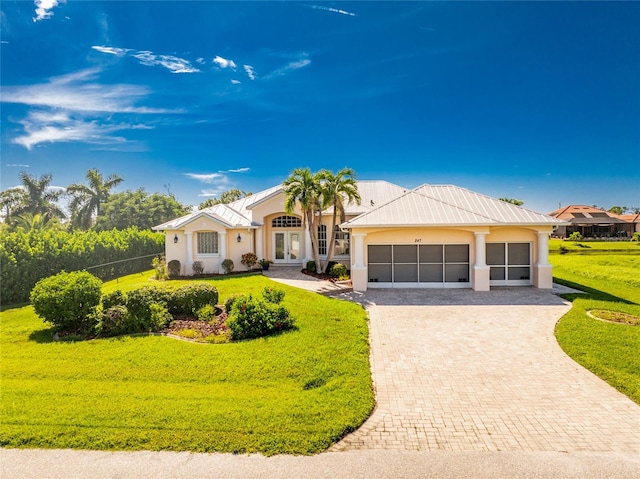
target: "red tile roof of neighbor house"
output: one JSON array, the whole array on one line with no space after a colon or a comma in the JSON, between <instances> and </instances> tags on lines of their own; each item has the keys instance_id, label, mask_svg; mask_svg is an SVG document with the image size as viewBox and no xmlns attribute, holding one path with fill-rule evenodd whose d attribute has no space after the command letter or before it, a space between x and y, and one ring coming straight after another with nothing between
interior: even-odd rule
<instances>
[{"instance_id":1,"label":"red tile roof of neighbor house","mask_svg":"<svg viewBox=\"0 0 640 479\"><path fill-rule=\"evenodd\" d=\"M553 211L547 214L557 219L561 219L572 223L591 224L597 224L628 223L629 221L619 216L596 207L584 205L570 205Z\"/></svg>"}]
</instances>

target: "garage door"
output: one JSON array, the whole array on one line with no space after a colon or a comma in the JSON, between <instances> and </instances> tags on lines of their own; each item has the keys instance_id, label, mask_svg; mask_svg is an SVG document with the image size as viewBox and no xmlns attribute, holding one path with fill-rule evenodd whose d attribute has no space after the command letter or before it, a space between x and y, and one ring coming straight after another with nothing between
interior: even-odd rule
<instances>
[{"instance_id":1,"label":"garage door","mask_svg":"<svg viewBox=\"0 0 640 479\"><path fill-rule=\"evenodd\" d=\"M486 248L486 261L490 268L490 285L531 285L531 243L487 243Z\"/></svg>"},{"instance_id":2,"label":"garage door","mask_svg":"<svg viewBox=\"0 0 640 479\"><path fill-rule=\"evenodd\" d=\"M368 245L368 287L374 288L405 287L446 288L463 287L469 287L469 244L399 245Z\"/></svg>"}]
</instances>

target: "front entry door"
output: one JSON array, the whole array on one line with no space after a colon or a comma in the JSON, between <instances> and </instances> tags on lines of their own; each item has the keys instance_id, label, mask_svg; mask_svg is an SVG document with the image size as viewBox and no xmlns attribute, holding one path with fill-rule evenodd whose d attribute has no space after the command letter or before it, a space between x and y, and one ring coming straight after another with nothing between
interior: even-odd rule
<instances>
[{"instance_id":1,"label":"front entry door","mask_svg":"<svg viewBox=\"0 0 640 479\"><path fill-rule=\"evenodd\" d=\"M298 231L283 231L281 232L275 232L274 234L273 249L274 247L273 255L275 263L301 263L301 233Z\"/></svg>"}]
</instances>

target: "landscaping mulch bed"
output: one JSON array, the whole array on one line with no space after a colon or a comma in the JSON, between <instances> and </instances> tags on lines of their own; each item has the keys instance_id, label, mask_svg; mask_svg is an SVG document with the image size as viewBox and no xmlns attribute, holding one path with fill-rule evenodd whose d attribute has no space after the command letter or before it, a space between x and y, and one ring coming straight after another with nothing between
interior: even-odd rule
<instances>
[{"instance_id":1,"label":"landscaping mulch bed","mask_svg":"<svg viewBox=\"0 0 640 479\"><path fill-rule=\"evenodd\" d=\"M160 331L161 333L168 334L173 334L180 335L181 330L190 329L199 333L202 337L206 337L210 335L218 335L223 334L226 330L225 322L227 318L227 313L223 311L212 320L208 322L199 320L189 316L183 315L174 317L174 319L167 328Z\"/></svg>"},{"instance_id":2,"label":"landscaping mulch bed","mask_svg":"<svg viewBox=\"0 0 640 479\"><path fill-rule=\"evenodd\" d=\"M323 280L327 280L332 282L336 282L337 278L333 277L330 275L326 273L318 273L311 271L307 269L302 269L301 273Z\"/></svg>"}]
</instances>

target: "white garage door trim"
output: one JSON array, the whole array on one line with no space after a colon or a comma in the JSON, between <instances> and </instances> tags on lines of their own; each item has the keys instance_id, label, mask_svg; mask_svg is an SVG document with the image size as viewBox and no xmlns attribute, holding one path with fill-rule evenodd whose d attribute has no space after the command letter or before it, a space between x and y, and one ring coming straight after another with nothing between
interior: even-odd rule
<instances>
[{"instance_id":1,"label":"white garage door trim","mask_svg":"<svg viewBox=\"0 0 640 479\"><path fill-rule=\"evenodd\" d=\"M470 245L457 243L447 244L403 244L371 244L367 245L368 277L368 288L470 288Z\"/></svg>"}]
</instances>

